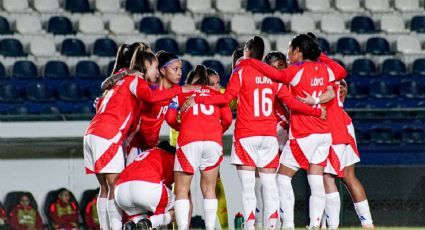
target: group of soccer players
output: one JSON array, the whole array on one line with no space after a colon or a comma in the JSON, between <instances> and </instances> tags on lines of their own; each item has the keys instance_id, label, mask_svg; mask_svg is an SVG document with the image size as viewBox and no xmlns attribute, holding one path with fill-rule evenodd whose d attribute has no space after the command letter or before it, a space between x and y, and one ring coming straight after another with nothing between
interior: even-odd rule
<instances>
[{"instance_id":1,"label":"group of soccer players","mask_svg":"<svg viewBox=\"0 0 425 230\"><path fill-rule=\"evenodd\" d=\"M124 224L124 229L148 229L167 225L175 218L178 229L189 229L191 213L190 186L195 169L201 170L201 185L206 230L215 228L218 205L215 189L223 154L222 135L232 122L232 114L229 105L236 99L236 119L231 156L231 163L236 166L241 185L241 194L245 229L276 229L280 215L282 229L294 229L294 207L295 197L291 183L292 178L299 168L306 170L311 193L309 205L310 230L327 225L329 229L337 229L339 225L340 198L335 183L335 177L341 177L351 195L357 212L364 228L374 228L364 188L354 175L354 164L360 160L351 120L342 107L347 91L345 80L346 72L343 67L322 53L315 36L310 33L296 35L289 44L287 56L279 52L264 53L264 43L261 37L256 36L246 42L242 50L235 51L232 76L223 94L218 87L217 74L200 64L188 74L185 86L178 86L182 73L182 61L174 54L162 51L154 54L148 46L142 42L121 46L117 53L113 74L102 83L103 95L96 102L96 113L84 136L84 149L86 172L95 174L101 187L97 205L101 229L119 229L123 228L121 210L126 211L129 221ZM167 142L159 142L159 131L164 120L174 129L180 131L175 148ZM237 175L220 175L226 178ZM170 188L174 183L174 194Z\"/></svg>"}]
</instances>

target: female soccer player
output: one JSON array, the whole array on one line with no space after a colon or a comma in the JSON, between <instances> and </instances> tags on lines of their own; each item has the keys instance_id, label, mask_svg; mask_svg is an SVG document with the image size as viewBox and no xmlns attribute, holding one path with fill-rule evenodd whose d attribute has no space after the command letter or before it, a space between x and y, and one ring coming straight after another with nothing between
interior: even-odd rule
<instances>
[{"instance_id":1,"label":"female soccer player","mask_svg":"<svg viewBox=\"0 0 425 230\"><path fill-rule=\"evenodd\" d=\"M280 162L278 181L281 204L283 224L283 228L294 229L294 196L291 181L294 174L300 168L306 169L308 173L308 181L311 189L310 204L310 228L314 228L320 226L320 222L325 206L325 194L323 182L323 164L326 160L331 142L331 136L329 126L327 121L304 115L293 110L291 111L290 132L290 139L284 148ZM257 68L264 74L275 80L287 83L289 83L292 95L300 97L307 93L316 98L316 104L323 102L327 102L333 98L334 94L330 93L328 97L318 98L323 93L328 90L329 82L333 81L337 73L333 72L329 67L324 64L317 61L321 53L319 46L312 38L305 34L301 34L294 37L291 42L288 49L288 60L292 65L286 69L278 71L272 67L251 59L251 60L242 61L239 65L243 66L248 63ZM346 73L344 69L337 69L339 74Z\"/></svg>"},{"instance_id":2,"label":"female soccer player","mask_svg":"<svg viewBox=\"0 0 425 230\"><path fill-rule=\"evenodd\" d=\"M325 169L324 181L326 194L326 207L325 211L327 219L328 229L337 229L339 225L340 201L340 196L335 181L335 177L341 178L352 198L355 209L364 229L371 229L375 228L370 211L365 191L361 183L355 175L354 164L360 161L360 156L357 148L353 124L350 117L342 108L344 102L347 94L347 85L345 81L341 79L339 86L339 98L338 105L342 112L338 122L343 126L337 133L339 135L345 135L348 139L345 144L333 144L329 157L328 163Z\"/></svg>"},{"instance_id":3,"label":"female soccer player","mask_svg":"<svg viewBox=\"0 0 425 230\"><path fill-rule=\"evenodd\" d=\"M185 230L189 228L189 212L190 208L189 193L190 186L194 172L198 167L201 171L201 189L204 199L204 212L206 229L211 230L215 229L216 217L218 205L215 192L219 166L223 158L222 137L223 132L229 127L232 121L232 115L230 109L227 105L220 107L209 105L197 104L190 109L181 113L181 123L176 122L179 106L185 102L186 98L193 94L189 94L182 94L173 99L166 116L167 123L172 127L180 131L177 141L177 150L174 168L176 201L175 202L176 221L179 229ZM219 94L221 93L208 86L209 80L205 67L201 65L197 65L194 71L189 74L187 81L190 84L202 85L201 89L194 92L195 95L207 96L213 94Z\"/></svg>"},{"instance_id":4,"label":"female soccer player","mask_svg":"<svg viewBox=\"0 0 425 230\"><path fill-rule=\"evenodd\" d=\"M168 225L174 217L173 204L174 206L174 196L171 190L171 186L174 182L173 172L173 168L175 156L175 148L169 145L168 141L162 141L158 146L152 149L145 151L138 155L134 162L122 171L116 184L115 193L115 199L118 205L129 215L130 219L125 225L124 229L145 229L156 228L160 226Z\"/></svg>"},{"instance_id":5,"label":"female soccer player","mask_svg":"<svg viewBox=\"0 0 425 230\"><path fill-rule=\"evenodd\" d=\"M242 187L242 202L245 221L245 229L255 229L255 218L256 200L254 188L255 184L255 168L258 167L260 172L260 177L264 193L264 214L267 218L266 229L272 229L276 228L279 206L276 202L279 196L275 176L279 158L278 151L278 144L276 136L276 127L277 123L276 118L273 113L273 107L275 96L276 95L286 103L291 104L294 111L303 111L310 116L314 115L318 117L323 113L323 110L306 105L298 101L293 96L284 94L282 85L274 82L264 74L249 65L240 66L233 73L228 85L224 94L207 97L197 96L189 99L182 111L194 103L213 104L228 104L233 98L238 97L237 113L236 124L234 134L234 143L231 156L232 162L237 168ZM255 36L254 38L247 41L244 50L244 58L256 59L259 63L264 54L264 43L261 37Z\"/></svg>"},{"instance_id":6,"label":"female soccer player","mask_svg":"<svg viewBox=\"0 0 425 230\"><path fill-rule=\"evenodd\" d=\"M140 102L154 102L169 99L182 92L182 87L174 87L168 90L157 92L153 94L147 83L147 80L155 81L158 76L158 62L154 54L145 47L138 47L134 53L129 67L140 72L131 75L127 75L114 84L107 93L99 106L96 114L90 123L86 131L84 138L84 151L86 172L95 174L101 186L101 197L110 199L107 202L107 215L103 213L99 212L99 216L102 216L101 225L102 229L121 229L122 225L121 220L121 214L113 199L114 199L113 189L118 175L124 168L124 157L123 150L121 145L123 140L126 136ZM103 203L98 201L98 206L105 207ZM108 216L110 225L107 225L107 221L106 216ZM184 87L183 92L187 91L188 87ZM107 196L102 197L106 192ZM101 207L99 211L104 211Z\"/></svg>"},{"instance_id":7,"label":"female soccer player","mask_svg":"<svg viewBox=\"0 0 425 230\"><path fill-rule=\"evenodd\" d=\"M137 155L145 150L150 149L156 146L159 140L160 130L171 100L167 99L159 102L151 103L143 103L138 112L140 119L136 120L134 125L130 135L131 139L128 149L128 157L126 163L130 164ZM156 55L159 65L159 79L155 82L149 82L151 90L154 92L165 90L177 86L182 76L182 62L177 55L163 51L158 51Z\"/></svg>"}]
</instances>

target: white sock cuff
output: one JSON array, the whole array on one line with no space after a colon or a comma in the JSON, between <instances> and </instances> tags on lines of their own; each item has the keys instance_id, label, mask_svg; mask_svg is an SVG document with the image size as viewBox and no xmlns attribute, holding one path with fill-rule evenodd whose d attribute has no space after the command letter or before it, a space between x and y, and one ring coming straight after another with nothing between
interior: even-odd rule
<instances>
[{"instance_id":1,"label":"white sock cuff","mask_svg":"<svg viewBox=\"0 0 425 230\"><path fill-rule=\"evenodd\" d=\"M339 192L332 192L334 193L330 193L326 194L326 199L339 198L340 196Z\"/></svg>"},{"instance_id":2,"label":"white sock cuff","mask_svg":"<svg viewBox=\"0 0 425 230\"><path fill-rule=\"evenodd\" d=\"M361 213L370 212L369 203L368 205L368 200L365 200L360 202L354 203L355 209L359 212L357 213Z\"/></svg>"},{"instance_id":3,"label":"white sock cuff","mask_svg":"<svg viewBox=\"0 0 425 230\"><path fill-rule=\"evenodd\" d=\"M255 171L243 170L237 170L241 183L242 190L243 189L247 187L251 187L254 188L255 186Z\"/></svg>"},{"instance_id":4,"label":"white sock cuff","mask_svg":"<svg viewBox=\"0 0 425 230\"><path fill-rule=\"evenodd\" d=\"M203 200L204 204L204 209L217 209L218 207L218 200L216 199L205 199Z\"/></svg>"},{"instance_id":5,"label":"white sock cuff","mask_svg":"<svg viewBox=\"0 0 425 230\"><path fill-rule=\"evenodd\" d=\"M260 176L260 180L263 181L267 180L268 181L272 181L274 180L275 182L276 178L276 174L274 173L264 173L260 172L259 174Z\"/></svg>"},{"instance_id":6,"label":"white sock cuff","mask_svg":"<svg viewBox=\"0 0 425 230\"><path fill-rule=\"evenodd\" d=\"M182 208L182 209L190 206L190 203L188 199L178 199L180 200L175 200L174 202L174 206L177 206Z\"/></svg>"}]
</instances>

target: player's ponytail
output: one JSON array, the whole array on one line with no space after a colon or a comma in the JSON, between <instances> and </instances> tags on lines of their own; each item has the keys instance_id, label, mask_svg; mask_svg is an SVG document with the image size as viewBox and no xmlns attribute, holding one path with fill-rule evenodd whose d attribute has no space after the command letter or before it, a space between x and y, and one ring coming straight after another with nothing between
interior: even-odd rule
<instances>
[{"instance_id":1,"label":"player's ponytail","mask_svg":"<svg viewBox=\"0 0 425 230\"><path fill-rule=\"evenodd\" d=\"M140 72L144 74L146 73L147 69L146 63L152 63L152 62L157 60L156 56L155 55L148 46L142 46L144 45L137 47L133 55L132 56L130 64L130 69L132 69Z\"/></svg>"},{"instance_id":2,"label":"player's ponytail","mask_svg":"<svg viewBox=\"0 0 425 230\"><path fill-rule=\"evenodd\" d=\"M203 65L197 65L194 70L191 71L188 75L187 79L186 84L208 85L209 85L209 80L207 71L205 66Z\"/></svg>"},{"instance_id":3,"label":"player's ponytail","mask_svg":"<svg viewBox=\"0 0 425 230\"><path fill-rule=\"evenodd\" d=\"M245 49L249 51L250 53L250 57L261 61L263 59L265 47L264 42L262 38L258 36L254 36L254 38L248 40L245 44Z\"/></svg>"},{"instance_id":4,"label":"player's ponytail","mask_svg":"<svg viewBox=\"0 0 425 230\"><path fill-rule=\"evenodd\" d=\"M234 50L232 54L232 71L233 71L238 62L239 59L243 57L243 48L239 48L235 50Z\"/></svg>"},{"instance_id":5,"label":"player's ponytail","mask_svg":"<svg viewBox=\"0 0 425 230\"><path fill-rule=\"evenodd\" d=\"M321 50L318 43L317 43L314 35L313 34L314 38L306 34L299 34L292 39L290 45L294 51L297 47L299 50L303 55L303 60L306 60L317 61L321 53Z\"/></svg>"},{"instance_id":6,"label":"player's ponytail","mask_svg":"<svg viewBox=\"0 0 425 230\"><path fill-rule=\"evenodd\" d=\"M117 52L113 69L111 74L114 74L123 68L127 68L129 65L129 60L126 55L128 51L130 46L127 44L123 44L118 48Z\"/></svg>"}]
</instances>

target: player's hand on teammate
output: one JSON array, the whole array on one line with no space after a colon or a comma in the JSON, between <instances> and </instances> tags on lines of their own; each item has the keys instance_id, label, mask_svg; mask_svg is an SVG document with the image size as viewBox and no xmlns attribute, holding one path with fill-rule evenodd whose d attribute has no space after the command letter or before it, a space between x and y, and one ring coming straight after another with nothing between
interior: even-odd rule
<instances>
[{"instance_id":1,"label":"player's hand on teammate","mask_svg":"<svg viewBox=\"0 0 425 230\"><path fill-rule=\"evenodd\" d=\"M200 90L201 88L200 86L194 85L185 85L183 86L182 87L182 92L185 93L197 90Z\"/></svg>"},{"instance_id":2,"label":"player's hand on teammate","mask_svg":"<svg viewBox=\"0 0 425 230\"><path fill-rule=\"evenodd\" d=\"M304 98L297 95L296 98L300 101L309 105L313 105L317 104L316 102L317 99L313 97L308 93L305 91L303 91L303 92L305 96Z\"/></svg>"},{"instance_id":3,"label":"player's hand on teammate","mask_svg":"<svg viewBox=\"0 0 425 230\"><path fill-rule=\"evenodd\" d=\"M187 111L189 108L196 104L193 96L192 96L188 98L187 99L183 105L181 106L180 111L183 112Z\"/></svg>"}]
</instances>

